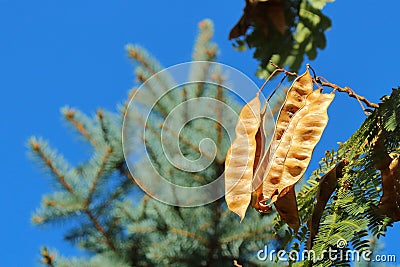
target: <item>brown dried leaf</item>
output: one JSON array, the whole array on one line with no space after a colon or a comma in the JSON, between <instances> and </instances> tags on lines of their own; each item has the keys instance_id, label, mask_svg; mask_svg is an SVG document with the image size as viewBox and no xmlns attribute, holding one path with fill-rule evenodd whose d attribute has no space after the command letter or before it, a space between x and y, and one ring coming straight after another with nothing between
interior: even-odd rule
<instances>
[{"instance_id":1,"label":"brown dried leaf","mask_svg":"<svg viewBox=\"0 0 400 267\"><path fill-rule=\"evenodd\" d=\"M255 156L257 146L256 141L256 135L259 129L260 123L260 107L261 105L258 93L257 96L247 104L243 108L240 114L238 123L236 127L236 137L228 151L225 163L225 198L229 209L237 214L243 219L251 199L251 189Z\"/></svg>"},{"instance_id":2,"label":"brown dried leaf","mask_svg":"<svg viewBox=\"0 0 400 267\"><path fill-rule=\"evenodd\" d=\"M343 169L348 163L347 159L344 159L322 177L319 184L319 188L316 197L317 201L314 207L311 218L308 222L308 225L310 229L310 236L307 242L307 250L312 248L313 241L318 231L319 227L320 220L326 205L332 194L335 190L338 185L338 179L343 177Z\"/></svg>"},{"instance_id":3,"label":"brown dried leaf","mask_svg":"<svg viewBox=\"0 0 400 267\"><path fill-rule=\"evenodd\" d=\"M320 90L315 90L307 97L305 106L296 112L282 136L280 141L274 154L270 168L264 177L263 188L263 194L266 201L270 199L270 204L276 201L278 197L282 197L282 193L285 188L294 184L300 179L306 170L310 161L314 148L320 139L328 121L327 109L334 98L334 93L322 94Z\"/></svg>"},{"instance_id":4,"label":"brown dried leaf","mask_svg":"<svg viewBox=\"0 0 400 267\"><path fill-rule=\"evenodd\" d=\"M391 218L395 222L400 220L400 172L399 157L394 154L392 160L389 165L381 169L381 174L383 194L380 200L378 208L386 215Z\"/></svg>"},{"instance_id":5,"label":"brown dried leaf","mask_svg":"<svg viewBox=\"0 0 400 267\"><path fill-rule=\"evenodd\" d=\"M267 10L267 12L268 16L277 30L283 35L285 32L287 28L286 20L285 15L285 10L283 5L281 4L276 4L274 5L270 5Z\"/></svg>"},{"instance_id":6,"label":"brown dried leaf","mask_svg":"<svg viewBox=\"0 0 400 267\"><path fill-rule=\"evenodd\" d=\"M271 27L275 27L281 34L284 34L287 28L286 18L284 5L281 0L267 0L269 1L261 0L247 0L246 5L243 11L243 15L238 22L232 29L229 35L229 39L234 39L245 35L247 30L252 24L257 23L262 30L266 39L268 39Z\"/></svg>"},{"instance_id":7,"label":"brown dried leaf","mask_svg":"<svg viewBox=\"0 0 400 267\"><path fill-rule=\"evenodd\" d=\"M282 219L283 220L292 228L297 232L300 226L300 222L297 205L296 197L294 188L295 184L285 188L281 193L282 197L279 197L277 201L274 203L275 207L279 214Z\"/></svg>"}]
</instances>

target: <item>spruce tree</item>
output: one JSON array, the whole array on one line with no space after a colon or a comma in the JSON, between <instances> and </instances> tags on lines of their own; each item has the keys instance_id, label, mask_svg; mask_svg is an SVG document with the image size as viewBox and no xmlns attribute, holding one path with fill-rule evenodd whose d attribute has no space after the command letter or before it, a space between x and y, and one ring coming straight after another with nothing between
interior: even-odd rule
<instances>
[{"instance_id":1,"label":"spruce tree","mask_svg":"<svg viewBox=\"0 0 400 267\"><path fill-rule=\"evenodd\" d=\"M76 108L65 107L61 110L63 117L81 137L92 146L93 151L87 160L74 166L41 138L33 137L29 140L31 154L53 179L54 191L44 196L41 205L32 216L32 222L37 225L60 223L69 227L64 236L66 240L88 252L90 256L82 258L66 258L51 248L43 247L41 252L43 263L48 266L199 266L232 266L235 260L246 266L258 266L262 264L257 260L256 252L268 242L277 244L272 233L272 215L263 216L252 210L241 224L238 218L227 209L223 198L204 206L188 208L174 207L160 202L146 195L137 186L125 162L121 138L122 124L124 116L130 116L139 129L143 129L144 119L136 114L129 114L127 107L129 101L136 91L136 86L130 93L127 101L118 107L118 113L99 109L94 116L85 115ZM195 158L199 156L198 145L199 138L210 137L217 146L217 154L211 165L204 170L194 174L182 171L168 163L168 159L159 155L161 145L158 118L166 116L171 109L180 104L182 99L172 93L154 107L158 115L150 119L146 126L149 134L144 136L149 155L158 171L172 174L175 183L186 186L200 185L208 183L223 173L225 156L230 143L225 131L214 121L201 121L188 124L179 135L181 149L187 158ZM128 55L137 65L135 70L138 86L163 68L144 48L134 45L127 45ZM212 42L213 28L211 21L205 20L199 24L199 32L194 48L192 60L215 61L217 56L217 46ZM225 94L220 86L210 85L198 91L188 85L186 98L195 91L199 97L204 96L224 102L239 113L241 105L235 99ZM151 103L154 91L170 85L166 78L154 87L149 85L145 88L143 101ZM207 75L219 81L224 78L218 69L210 69L199 74L195 68L190 75ZM137 171L145 177L151 175L147 171L151 166L144 164L137 166ZM224 123L224 127L234 129L236 121L227 119ZM219 113L216 106L212 112ZM279 98L275 101L279 106Z\"/></svg>"}]
</instances>

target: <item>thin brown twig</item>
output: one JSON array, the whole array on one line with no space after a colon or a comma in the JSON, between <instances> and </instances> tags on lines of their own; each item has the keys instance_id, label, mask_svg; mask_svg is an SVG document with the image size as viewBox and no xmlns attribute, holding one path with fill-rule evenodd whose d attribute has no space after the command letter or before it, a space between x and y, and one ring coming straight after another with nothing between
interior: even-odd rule
<instances>
[{"instance_id":1,"label":"thin brown twig","mask_svg":"<svg viewBox=\"0 0 400 267\"><path fill-rule=\"evenodd\" d=\"M350 88L346 86L347 87L341 87L335 84L331 83L324 78L320 76L319 75L316 79L316 82L323 86L326 86L338 91L347 93L350 97L354 98L362 102L367 106L371 108L379 108L379 105L375 103L371 102L364 97L357 94ZM320 80L323 79L324 81Z\"/></svg>"},{"instance_id":2,"label":"thin brown twig","mask_svg":"<svg viewBox=\"0 0 400 267\"><path fill-rule=\"evenodd\" d=\"M286 74L290 76L294 76L296 77L298 76L297 73L293 72L290 72L286 70L285 69L280 67L276 64L271 61L270 60L270 64L277 69L280 70Z\"/></svg>"},{"instance_id":3,"label":"thin brown twig","mask_svg":"<svg viewBox=\"0 0 400 267\"><path fill-rule=\"evenodd\" d=\"M306 64L306 67L310 69L312 71L314 78L314 80L317 80L317 76L315 71L310 64Z\"/></svg>"},{"instance_id":4,"label":"thin brown twig","mask_svg":"<svg viewBox=\"0 0 400 267\"><path fill-rule=\"evenodd\" d=\"M285 74L283 78L280 81L278 85L277 85L273 91L268 97L266 101L267 102L269 102L272 97L281 86L283 82L287 77L287 74Z\"/></svg>"},{"instance_id":5,"label":"thin brown twig","mask_svg":"<svg viewBox=\"0 0 400 267\"><path fill-rule=\"evenodd\" d=\"M328 80L321 76L316 76L316 72L315 71L311 66L310 64L307 64L307 66L312 72L314 77L314 81L317 85L320 84L320 85L329 87L340 92L344 92L346 93L351 97L357 99L361 106L364 111L365 112L366 112L364 107L361 102L362 102L367 106L371 108L378 108L379 106L378 104L371 102L364 97L357 94L349 87L341 87L335 84L329 82ZM271 76L275 74L277 71L282 72L289 75L298 76L296 75L298 74L289 72L281 68L275 64L271 62L269 63L277 69L271 74ZM268 79L264 84L263 86L267 83ZM261 91L263 87L262 88L258 91Z\"/></svg>"},{"instance_id":6,"label":"thin brown twig","mask_svg":"<svg viewBox=\"0 0 400 267\"><path fill-rule=\"evenodd\" d=\"M297 78L297 73L291 72L288 71L283 68L280 68L279 66L272 62L270 62L271 65L276 68L268 77L258 91L257 94L261 93L261 92L269 81L278 73L282 73L282 71L285 75L285 77L288 76L296 76ZM268 99L272 97L276 90L274 90L268 98Z\"/></svg>"}]
</instances>

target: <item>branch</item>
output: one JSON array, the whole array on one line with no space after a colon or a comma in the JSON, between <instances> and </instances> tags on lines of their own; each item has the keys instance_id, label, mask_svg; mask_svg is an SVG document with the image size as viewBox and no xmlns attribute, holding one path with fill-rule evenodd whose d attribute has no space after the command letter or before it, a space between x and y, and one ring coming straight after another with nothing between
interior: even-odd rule
<instances>
[{"instance_id":1,"label":"branch","mask_svg":"<svg viewBox=\"0 0 400 267\"><path fill-rule=\"evenodd\" d=\"M288 71L283 68L281 68L277 65L271 61L270 60L270 64L274 67L276 68L268 77L260 88L258 92L258 94L261 93L261 92L269 81L278 73L284 73L285 75L281 81L279 85L280 85L287 76L292 76L296 77L298 76L297 73ZM268 102L271 97L272 97L279 87L278 85L272 93L271 93L267 99Z\"/></svg>"},{"instance_id":2,"label":"branch","mask_svg":"<svg viewBox=\"0 0 400 267\"><path fill-rule=\"evenodd\" d=\"M191 232L185 230L172 227L171 227L170 231L173 233L180 234L180 235L194 239L198 241L205 246L208 246L208 240Z\"/></svg>"},{"instance_id":3,"label":"branch","mask_svg":"<svg viewBox=\"0 0 400 267\"><path fill-rule=\"evenodd\" d=\"M128 50L128 56L133 59L137 61L152 75L156 73L156 71L142 55L142 53L132 46L129 46L127 50Z\"/></svg>"},{"instance_id":4,"label":"branch","mask_svg":"<svg viewBox=\"0 0 400 267\"><path fill-rule=\"evenodd\" d=\"M41 261L49 267L54 267L54 261L55 255L53 254L49 254L47 247L45 247L41 249L41 253L42 257Z\"/></svg>"},{"instance_id":5,"label":"branch","mask_svg":"<svg viewBox=\"0 0 400 267\"><path fill-rule=\"evenodd\" d=\"M53 163L52 159L46 155L44 151L42 149L40 143L35 141L36 140L32 140L31 139L30 144L32 148L44 162L45 164L50 170L58 179L63 186L67 190L72 194L74 193L74 190L71 185L67 183L64 176L57 168Z\"/></svg>"},{"instance_id":6,"label":"branch","mask_svg":"<svg viewBox=\"0 0 400 267\"><path fill-rule=\"evenodd\" d=\"M52 162L51 158L45 155L39 143L33 140L31 142L32 149L43 159L45 163L50 169L53 174L57 177L60 182L71 194L75 193L73 188L65 181L64 177L60 172L54 165ZM106 240L107 245L114 251L116 252L117 251L115 246L111 239L107 236L105 231L103 227L101 226L99 222L87 205L85 205L84 211L91 221L96 229L101 233Z\"/></svg>"},{"instance_id":7,"label":"branch","mask_svg":"<svg viewBox=\"0 0 400 267\"><path fill-rule=\"evenodd\" d=\"M217 89L217 94L216 99L221 102L223 102L224 94L222 86L225 80L221 73L220 73L213 75L211 78L218 84ZM218 147L220 147L222 140L223 135L222 131L222 127L220 123L222 123L222 111L219 104L218 106L217 104L217 112L216 110L217 116L217 121L215 126L217 131L217 141Z\"/></svg>"},{"instance_id":8,"label":"branch","mask_svg":"<svg viewBox=\"0 0 400 267\"><path fill-rule=\"evenodd\" d=\"M99 181L102 175L109 158L112 152L112 148L108 147L106 148L106 152L101 161L98 171L97 171L92 184L89 190L88 196L86 201L85 206L86 208L91 204L94 192Z\"/></svg>"},{"instance_id":9,"label":"branch","mask_svg":"<svg viewBox=\"0 0 400 267\"><path fill-rule=\"evenodd\" d=\"M102 236L104 237L107 244L114 252L118 252L117 251L116 247L113 241L109 237L106 233L105 229L102 226L98 220L93 214L92 211L87 208L85 211L86 215L88 216L90 220L93 224L95 228L99 231Z\"/></svg>"},{"instance_id":10,"label":"branch","mask_svg":"<svg viewBox=\"0 0 400 267\"><path fill-rule=\"evenodd\" d=\"M65 119L73 125L79 133L83 135L93 146L96 146L96 143L94 139L90 134L85 127L83 123L78 121L75 116L76 112L74 109L69 109L64 113Z\"/></svg>"},{"instance_id":11,"label":"branch","mask_svg":"<svg viewBox=\"0 0 400 267\"><path fill-rule=\"evenodd\" d=\"M350 88L346 86L347 87L343 87L343 88L335 84L329 82L324 78L320 76L316 77L316 82L322 85L322 86L326 86L331 88L340 92L344 92L348 94L351 97L363 102L365 105L371 108L379 108L379 105L371 102L364 97L357 94ZM326 81L322 81L321 78L325 80Z\"/></svg>"},{"instance_id":12,"label":"branch","mask_svg":"<svg viewBox=\"0 0 400 267\"><path fill-rule=\"evenodd\" d=\"M318 84L329 87L340 92L344 92L346 93L351 97L356 99L360 102L361 101L362 102L367 106L371 108L379 108L379 105L375 103L371 102L364 97L357 94L350 88L346 86L347 87L341 87L328 81L324 77L320 76L316 76L316 73L314 69L308 64L307 63L307 67L310 68L312 72L314 77L314 81ZM293 72L289 72L270 61L270 64L276 68L266 80L262 86L259 90L260 93L267 83L275 74L279 72L283 72L285 75L296 76L297 76L297 74ZM365 113L365 110L361 103L360 103L364 111ZM273 95L274 91L270 96L269 98ZM323 79L324 81L320 80Z\"/></svg>"},{"instance_id":13,"label":"branch","mask_svg":"<svg viewBox=\"0 0 400 267\"><path fill-rule=\"evenodd\" d=\"M103 135L104 140L108 145L110 142L108 138L108 132L104 119L104 113L102 109L98 109L97 112L98 119L100 123L101 128Z\"/></svg>"}]
</instances>

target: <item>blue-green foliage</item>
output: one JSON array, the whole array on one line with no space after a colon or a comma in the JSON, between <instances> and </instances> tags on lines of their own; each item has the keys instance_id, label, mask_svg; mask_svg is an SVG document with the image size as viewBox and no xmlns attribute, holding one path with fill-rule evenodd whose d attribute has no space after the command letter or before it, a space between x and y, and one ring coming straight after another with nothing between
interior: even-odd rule
<instances>
[{"instance_id":1,"label":"blue-green foliage","mask_svg":"<svg viewBox=\"0 0 400 267\"><path fill-rule=\"evenodd\" d=\"M272 233L271 216L262 216L253 210L249 211L245 220L239 224L239 218L227 209L223 199L201 207L193 208L178 208L161 203L147 196L136 185L124 161L121 136L122 122L125 115L133 117L138 129L143 129L146 121L138 114L127 114L128 99L124 104L120 105L118 113L99 110L92 118L73 108L66 107L61 111L65 119L80 136L92 146L92 153L88 160L73 166L43 140L34 136L29 142L32 155L54 180L55 190L50 194L44 196L41 205L32 216L33 223L40 225L56 222L66 226L65 239L87 251L90 256L86 258L65 258L54 251L52 259L42 251L44 263L50 266L181 266L233 266L233 259L246 266L269 266L257 260L256 252L274 239ZM173 108L190 97L204 96L222 101L238 112L241 107L236 100L225 95L217 85L200 85L193 84L186 87L186 95L174 89L158 102L147 123L147 131L144 137L149 155L158 172L165 174L175 183L187 186L202 185L210 182L223 172L225 155L230 143L226 131L218 127L214 121L203 119L193 121L187 125L178 134L174 128L169 133L174 140L179 136L181 150L188 159L199 157L199 140L208 137L217 145L217 154L211 165L202 171L191 173L180 170L168 162L167 158L161 152L160 123ZM140 84L163 68L144 48L129 45L127 49L129 55L137 65L135 72ZM193 59L211 61L215 60L217 53L217 46L210 41L213 34L212 23L207 20L200 23L200 31L194 50ZM152 105L155 101L154 92L161 92L173 85L172 78L167 73L159 79L145 86L146 97L141 99L144 105ZM219 69L211 69L193 70L191 74L200 77L213 75L214 79L223 79ZM134 170L145 178L152 166L139 161ZM223 126L234 128L236 121L231 118L222 116ZM179 124L185 114L176 117L174 123ZM130 94L130 98L135 92L135 87Z\"/></svg>"}]
</instances>

